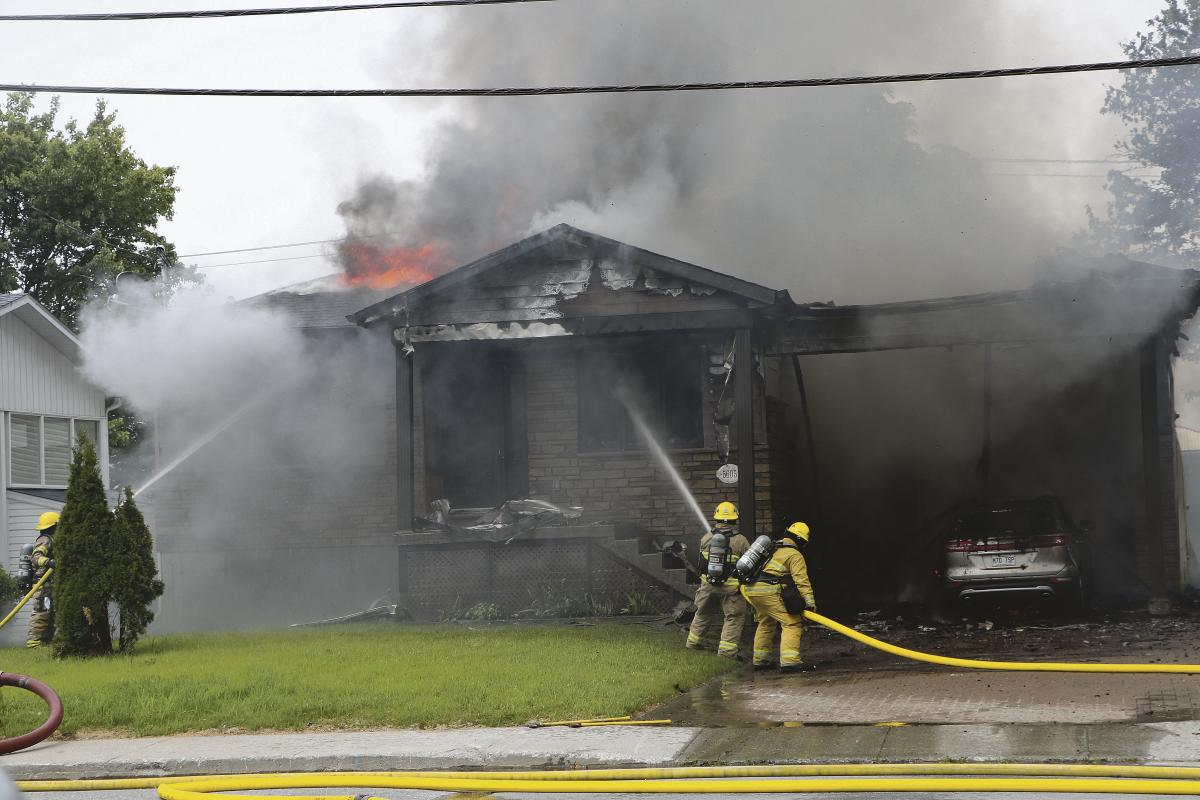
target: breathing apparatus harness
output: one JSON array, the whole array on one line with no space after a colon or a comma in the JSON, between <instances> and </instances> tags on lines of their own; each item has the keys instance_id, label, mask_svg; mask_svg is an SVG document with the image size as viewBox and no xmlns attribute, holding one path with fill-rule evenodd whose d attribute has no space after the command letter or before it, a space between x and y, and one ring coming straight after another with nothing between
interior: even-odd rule
<instances>
[{"instance_id":1,"label":"breathing apparatus harness","mask_svg":"<svg viewBox=\"0 0 1200 800\"><path fill-rule=\"evenodd\" d=\"M34 583L34 571L32 563L32 555L34 547L34 543L28 543L23 545L20 552L16 574L16 578L19 588L22 593L26 593L30 591Z\"/></svg>"},{"instance_id":2,"label":"breathing apparatus harness","mask_svg":"<svg viewBox=\"0 0 1200 800\"><path fill-rule=\"evenodd\" d=\"M791 547L803 553L803 540L791 533L787 533L778 540L766 535L760 535L737 562L734 570L739 581L744 585L755 583L781 586L781 598L789 613L798 614L803 613L807 608L807 604L794 582L790 574L779 576L764 574L764 569L776 551L782 547Z\"/></svg>"},{"instance_id":3,"label":"breathing apparatus harness","mask_svg":"<svg viewBox=\"0 0 1200 800\"><path fill-rule=\"evenodd\" d=\"M734 575L736 570L734 557L730 550L730 540L735 533L731 527L720 525L713 530L707 545L708 554L706 558L702 556L701 571L710 585L717 586L724 585L730 577Z\"/></svg>"}]
</instances>

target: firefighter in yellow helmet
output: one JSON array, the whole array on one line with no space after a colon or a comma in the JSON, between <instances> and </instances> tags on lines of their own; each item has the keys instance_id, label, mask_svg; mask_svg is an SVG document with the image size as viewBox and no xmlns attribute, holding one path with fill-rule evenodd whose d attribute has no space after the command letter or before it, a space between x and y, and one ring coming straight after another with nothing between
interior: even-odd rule
<instances>
[{"instance_id":1,"label":"firefighter in yellow helmet","mask_svg":"<svg viewBox=\"0 0 1200 800\"><path fill-rule=\"evenodd\" d=\"M779 664L781 673L807 671L813 668L801 662L802 611L816 609L816 603L803 552L809 542L810 528L805 522L794 522L774 544L774 549L759 572L745 581L741 590L753 609L757 626L753 648L753 665L756 670L771 667L775 633L782 628L780 635Z\"/></svg>"},{"instance_id":2,"label":"firefighter in yellow helmet","mask_svg":"<svg viewBox=\"0 0 1200 800\"><path fill-rule=\"evenodd\" d=\"M32 576L35 583L44 575L47 570L56 566L52 556L53 548L53 536L60 518L57 512L44 512L39 518L36 528L38 535L35 541L31 558ZM27 648L36 648L49 643L52 632L50 602L51 586L48 580L31 600L32 608L26 644Z\"/></svg>"},{"instance_id":3,"label":"firefighter in yellow helmet","mask_svg":"<svg viewBox=\"0 0 1200 800\"><path fill-rule=\"evenodd\" d=\"M738 512L733 503L723 502L715 509L713 529L702 537L700 543L700 564L701 582L695 597L695 613L687 638L687 648L700 649L704 633L716 619L719 611L723 619L718 647L718 655L737 659L742 632L750 611L738 591L738 583L733 574L733 568L739 558L749 547L749 541L737 531Z\"/></svg>"}]
</instances>

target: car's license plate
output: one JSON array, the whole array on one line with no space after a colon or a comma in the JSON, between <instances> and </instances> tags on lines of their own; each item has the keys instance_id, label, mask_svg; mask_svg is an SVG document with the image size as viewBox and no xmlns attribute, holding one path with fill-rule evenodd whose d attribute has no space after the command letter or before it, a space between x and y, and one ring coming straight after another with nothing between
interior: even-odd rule
<instances>
[{"instance_id":1,"label":"car's license plate","mask_svg":"<svg viewBox=\"0 0 1200 800\"><path fill-rule=\"evenodd\" d=\"M1014 554L1004 554L1002 555L992 555L987 557L986 566L993 568L997 568L1017 566L1017 556Z\"/></svg>"}]
</instances>

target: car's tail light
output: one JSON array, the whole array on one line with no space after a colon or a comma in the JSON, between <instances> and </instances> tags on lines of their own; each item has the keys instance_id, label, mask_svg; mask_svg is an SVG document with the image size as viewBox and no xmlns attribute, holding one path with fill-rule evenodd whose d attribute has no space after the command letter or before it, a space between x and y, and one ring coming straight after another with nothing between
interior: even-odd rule
<instances>
[{"instance_id":1,"label":"car's tail light","mask_svg":"<svg viewBox=\"0 0 1200 800\"><path fill-rule=\"evenodd\" d=\"M1069 544L1069 538L1063 534L1053 534L1035 537L1031 540L1031 544L1036 547L1049 547L1064 546Z\"/></svg>"}]
</instances>

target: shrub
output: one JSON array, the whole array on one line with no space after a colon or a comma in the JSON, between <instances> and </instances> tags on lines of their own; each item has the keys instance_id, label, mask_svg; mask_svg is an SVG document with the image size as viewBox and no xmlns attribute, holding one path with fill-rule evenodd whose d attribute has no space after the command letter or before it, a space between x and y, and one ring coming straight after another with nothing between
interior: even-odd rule
<instances>
[{"instance_id":1,"label":"shrub","mask_svg":"<svg viewBox=\"0 0 1200 800\"><path fill-rule=\"evenodd\" d=\"M155 617L150 605L164 592L164 585L158 578L153 553L153 539L144 518L134 501L132 489L127 486L122 499L114 513L110 544L112 551L111 563L113 568L112 599L119 608L119 625L118 648L123 652L130 650Z\"/></svg>"},{"instance_id":2,"label":"shrub","mask_svg":"<svg viewBox=\"0 0 1200 800\"><path fill-rule=\"evenodd\" d=\"M20 598L22 593L15 577L11 576L1 568L0 571L0 612L6 611L7 604Z\"/></svg>"},{"instance_id":3,"label":"shrub","mask_svg":"<svg viewBox=\"0 0 1200 800\"><path fill-rule=\"evenodd\" d=\"M108 603L112 595L114 568L111 543L112 517L108 507L94 445L82 429L76 441L69 474L66 501L55 536L54 557L57 563L52 592L52 607L55 618L54 650L55 656L80 656L112 654L112 639L108 615Z\"/></svg>"}]
</instances>

